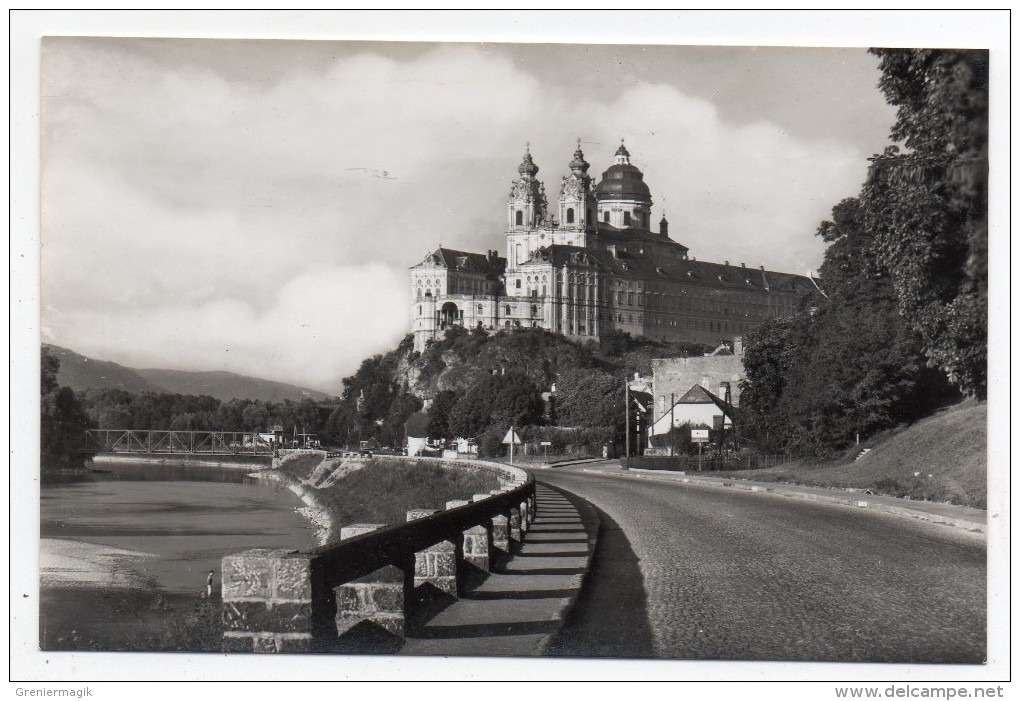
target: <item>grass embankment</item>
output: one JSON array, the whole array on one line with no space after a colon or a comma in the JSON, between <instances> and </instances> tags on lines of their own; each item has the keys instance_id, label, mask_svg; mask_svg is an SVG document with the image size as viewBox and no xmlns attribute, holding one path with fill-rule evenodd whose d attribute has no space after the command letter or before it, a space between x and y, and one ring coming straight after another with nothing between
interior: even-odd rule
<instances>
[{"instance_id":1,"label":"grass embankment","mask_svg":"<svg viewBox=\"0 0 1020 701\"><path fill-rule=\"evenodd\" d=\"M768 469L734 472L732 476L761 481L785 482L813 486L870 490L875 493L926 501L954 503L984 509L987 505L987 406L985 402L967 401L941 411L912 425L891 430L874 437L851 450L838 461L813 466L799 462ZM862 448L872 448L867 454L855 461Z\"/></svg>"},{"instance_id":2,"label":"grass embankment","mask_svg":"<svg viewBox=\"0 0 1020 701\"><path fill-rule=\"evenodd\" d=\"M363 461L347 459L331 459L328 465L321 465L321 456L309 455L287 459L280 466L280 470L302 481L307 481L314 475L319 476L337 469L343 473L338 479L315 479L313 483L324 485L315 491L317 500L328 512L333 524L330 541L338 541L340 526L358 523L396 524L406 522L406 512L413 509L443 509L449 500L470 499L473 494L486 493L500 486L494 474L479 470L447 468L435 463L410 459L370 459Z\"/></svg>"}]
</instances>

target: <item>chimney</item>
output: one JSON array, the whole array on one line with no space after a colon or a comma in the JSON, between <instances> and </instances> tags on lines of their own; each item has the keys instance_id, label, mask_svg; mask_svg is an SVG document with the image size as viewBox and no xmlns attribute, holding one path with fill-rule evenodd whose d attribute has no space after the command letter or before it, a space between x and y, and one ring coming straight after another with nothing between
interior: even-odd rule
<instances>
[{"instance_id":1,"label":"chimney","mask_svg":"<svg viewBox=\"0 0 1020 701\"><path fill-rule=\"evenodd\" d=\"M760 265L762 266L758 266L760 267L760 271L764 272L765 270L763 265Z\"/></svg>"},{"instance_id":2,"label":"chimney","mask_svg":"<svg viewBox=\"0 0 1020 701\"><path fill-rule=\"evenodd\" d=\"M746 266L742 261L740 264L741 268L746 268Z\"/></svg>"},{"instance_id":3,"label":"chimney","mask_svg":"<svg viewBox=\"0 0 1020 701\"><path fill-rule=\"evenodd\" d=\"M743 354L743 341L741 336L734 337L733 351L735 355L740 356Z\"/></svg>"},{"instance_id":4,"label":"chimney","mask_svg":"<svg viewBox=\"0 0 1020 701\"><path fill-rule=\"evenodd\" d=\"M705 389L710 391L711 380L709 374L703 374L701 381L701 386Z\"/></svg>"},{"instance_id":5,"label":"chimney","mask_svg":"<svg viewBox=\"0 0 1020 701\"><path fill-rule=\"evenodd\" d=\"M725 266L729 266L730 264L728 260L727 260L723 262Z\"/></svg>"}]
</instances>

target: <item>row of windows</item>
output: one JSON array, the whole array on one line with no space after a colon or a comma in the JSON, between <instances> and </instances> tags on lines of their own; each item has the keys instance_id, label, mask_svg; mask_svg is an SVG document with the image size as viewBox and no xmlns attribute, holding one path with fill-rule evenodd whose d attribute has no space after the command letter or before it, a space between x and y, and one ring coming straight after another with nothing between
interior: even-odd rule
<instances>
[{"instance_id":1,"label":"row of windows","mask_svg":"<svg viewBox=\"0 0 1020 701\"><path fill-rule=\"evenodd\" d=\"M632 213L629 211L623 211L623 222L624 226L630 226L634 224L639 227L644 227L643 212L636 210ZM575 223L575 211L572 207L566 209L565 216L565 224L571 224ZM516 226L524 226L524 210L516 210L514 216L514 221ZM606 210L603 214L603 219L604 223L610 223L610 211ZM589 220L594 219L593 212L589 209L588 216Z\"/></svg>"}]
</instances>

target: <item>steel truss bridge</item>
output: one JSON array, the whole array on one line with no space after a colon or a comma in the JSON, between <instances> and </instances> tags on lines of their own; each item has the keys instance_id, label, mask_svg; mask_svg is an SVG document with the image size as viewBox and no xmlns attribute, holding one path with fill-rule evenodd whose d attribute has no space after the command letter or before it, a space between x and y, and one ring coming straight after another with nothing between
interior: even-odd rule
<instances>
[{"instance_id":1,"label":"steel truss bridge","mask_svg":"<svg viewBox=\"0 0 1020 701\"><path fill-rule=\"evenodd\" d=\"M82 450L88 452L167 454L247 455L274 455L274 445L255 432L181 431L161 430L87 429Z\"/></svg>"}]
</instances>

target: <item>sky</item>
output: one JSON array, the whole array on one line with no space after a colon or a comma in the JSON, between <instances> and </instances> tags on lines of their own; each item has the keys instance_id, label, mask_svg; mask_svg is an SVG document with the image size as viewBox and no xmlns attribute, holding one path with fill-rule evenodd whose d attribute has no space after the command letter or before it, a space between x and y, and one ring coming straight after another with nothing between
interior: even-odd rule
<instances>
[{"instance_id":1,"label":"sky","mask_svg":"<svg viewBox=\"0 0 1020 701\"><path fill-rule=\"evenodd\" d=\"M602 175L622 138L654 196L653 222L666 213L672 236L699 258L803 274L819 268L824 248L814 231L838 201L859 192L870 156L885 147L894 114L877 89L877 60L862 49L299 41L50 37L41 42L41 339L89 356L137 367L227 370L339 393L341 378L354 372L365 357L391 349L410 328L409 268L439 245L473 251L505 250L506 198L527 143L552 200L579 138L594 176Z\"/></svg>"}]
</instances>

